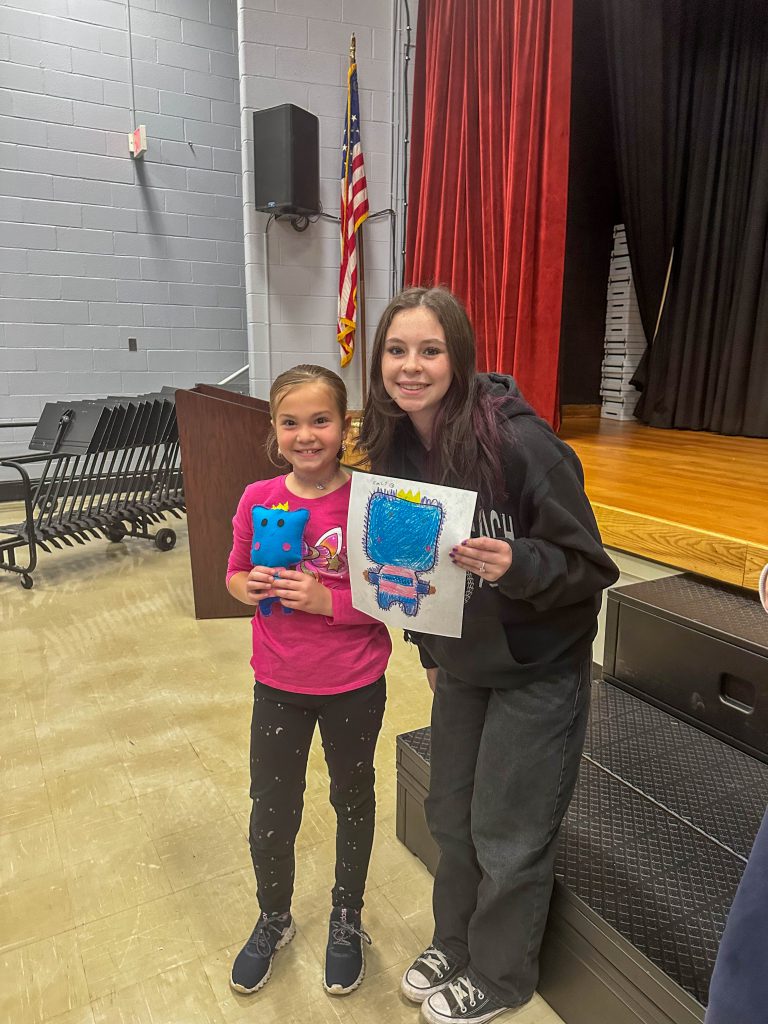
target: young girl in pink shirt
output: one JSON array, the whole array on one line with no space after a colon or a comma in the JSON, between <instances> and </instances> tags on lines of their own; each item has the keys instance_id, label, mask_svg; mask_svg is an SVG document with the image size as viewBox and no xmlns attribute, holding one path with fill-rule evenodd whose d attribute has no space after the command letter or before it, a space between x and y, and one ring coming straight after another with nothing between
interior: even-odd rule
<instances>
[{"instance_id":1,"label":"young girl in pink shirt","mask_svg":"<svg viewBox=\"0 0 768 1024\"><path fill-rule=\"evenodd\" d=\"M364 890L373 839L375 808L373 759L386 699L384 672L392 648L387 629L380 623L353 608L347 562L347 520L351 481L339 463L348 426L346 389L340 376L320 366L300 365L278 376L269 392L272 429L268 445L272 459L278 453L292 469L286 474L247 486L233 520L233 545L227 568L227 589L239 600L254 607L252 665L255 677L250 760L252 805L249 838L261 914L251 936L232 964L231 985L237 992L254 993L268 981L276 951L289 942L296 932L290 909L294 877L294 846L301 819L307 760L315 725L319 725L331 782L330 798L337 815L336 862L324 980L326 992L344 995L359 986L365 971L363 943L371 941L360 925Z\"/></svg>"}]
</instances>

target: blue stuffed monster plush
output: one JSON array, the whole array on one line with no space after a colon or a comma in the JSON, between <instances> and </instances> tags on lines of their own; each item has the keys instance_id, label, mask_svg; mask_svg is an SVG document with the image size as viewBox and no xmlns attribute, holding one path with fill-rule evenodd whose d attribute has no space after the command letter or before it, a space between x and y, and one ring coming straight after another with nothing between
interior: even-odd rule
<instances>
[{"instance_id":1,"label":"blue stuffed monster plush","mask_svg":"<svg viewBox=\"0 0 768 1024\"><path fill-rule=\"evenodd\" d=\"M253 529L251 552L251 564L269 567L289 567L297 565L302 559L303 543L303 533L309 518L309 510L303 509L289 512L287 505L268 508L256 505L251 510ZM280 600L276 598L265 598L258 604L258 611L267 616L272 613L272 606ZM292 614L291 609L282 607L285 614Z\"/></svg>"}]
</instances>

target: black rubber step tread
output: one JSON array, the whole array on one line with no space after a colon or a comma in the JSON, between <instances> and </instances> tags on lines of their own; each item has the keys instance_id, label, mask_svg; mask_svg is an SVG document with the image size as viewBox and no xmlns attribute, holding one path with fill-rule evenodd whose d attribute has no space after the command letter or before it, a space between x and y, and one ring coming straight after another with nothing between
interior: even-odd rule
<instances>
[{"instance_id":1,"label":"black rubber step tread","mask_svg":"<svg viewBox=\"0 0 768 1024\"><path fill-rule=\"evenodd\" d=\"M728 912L768 800L768 766L610 684L599 681L593 684L591 714L579 780L563 826L555 870L562 883L694 998L706 1006L709 981ZM426 727L398 736L398 741L428 766L430 730Z\"/></svg>"},{"instance_id":2,"label":"black rubber step tread","mask_svg":"<svg viewBox=\"0 0 768 1024\"><path fill-rule=\"evenodd\" d=\"M757 596L745 591L689 574L681 574L650 581L645 581L617 588L612 592L639 605L648 606L649 611L659 610L673 615L678 619L702 627L732 643L744 642L768 653L768 623Z\"/></svg>"}]
</instances>

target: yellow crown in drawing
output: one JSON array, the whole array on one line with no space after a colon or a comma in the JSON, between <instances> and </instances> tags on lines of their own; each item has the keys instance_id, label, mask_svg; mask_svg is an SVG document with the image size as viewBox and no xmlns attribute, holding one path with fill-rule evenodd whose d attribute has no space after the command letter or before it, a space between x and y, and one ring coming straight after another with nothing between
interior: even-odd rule
<instances>
[{"instance_id":1,"label":"yellow crown in drawing","mask_svg":"<svg viewBox=\"0 0 768 1024\"><path fill-rule=\"evenodd\" d=\"M283 503L277 504L271 506L271 510L276 510L289 511L289 506L287 502Z\"/></svg>"},{"instance_id":2,"label":"yellow crown in drawing","mask_svg":"<svg viewBox=\"0 0 768 1024\"><path fill-rule=\"evenodd\" d=\"M421 497L420 492L414 492L407 490L397 490L396 496L404 500L418 504L421 502Z\"/></svg>"}]
</instances>

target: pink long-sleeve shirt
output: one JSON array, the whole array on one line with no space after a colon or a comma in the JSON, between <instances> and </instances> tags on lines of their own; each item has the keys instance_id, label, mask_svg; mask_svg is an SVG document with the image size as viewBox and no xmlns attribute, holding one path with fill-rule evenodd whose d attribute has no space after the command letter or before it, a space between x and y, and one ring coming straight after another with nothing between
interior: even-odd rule
<instances>
[{"instance_id":1,"label":"pink long-sleeve shirt","mask_svg":"<svg viewBox=\"0 0 768 1024\"><path fill-rule=\"evenodd\" d=\"M268 616L257 610L253 618L253 654L251 662L256 680L277 689L315 694L340 693L370 684L384 673L391 651L391 642L386 626L353 608L347 560L347 523L351 480L335 491L309 499L298 497L287 489L284 476L256 482L246 488L233 519L233 546L228 560L227 583L234 573L251 571L252 513L253 506L271 507L288 503L288 510L307 509L310 515L304 531L305 553L301 568L312 573L331 591L333 612L330 617L298 611L287 614L279 602L275 602Z\"/></svg>"}]
</instances>

